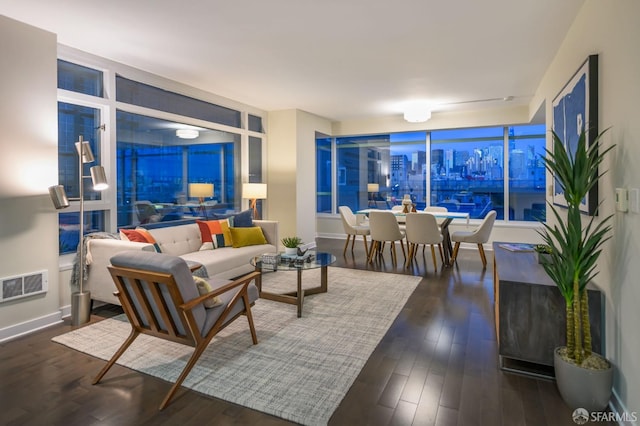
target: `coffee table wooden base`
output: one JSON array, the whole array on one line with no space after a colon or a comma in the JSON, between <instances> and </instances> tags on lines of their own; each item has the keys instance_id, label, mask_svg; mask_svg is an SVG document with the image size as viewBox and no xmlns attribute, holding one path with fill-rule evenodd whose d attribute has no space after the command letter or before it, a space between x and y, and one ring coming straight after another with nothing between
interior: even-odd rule
<instances>
[{"instance_id":1,"label":"coffee table wooden base","mask_svg":"<svg viewBox=\"0 0 640 426\"><path fill-rule=\"evenodd\" d=\"M256 278L256 284L258 288L260 298L271 300L294 305L297 305L297 317L300 318L302 314L302 310L305 296L321 293L326 293L328 290L327 280L328 270L327 266L321 266L321 284L317 287L302 289L302 269L297 269L297 290L283 294L270 292L262 290L262 279L261 275ZM261 271L262 269L256 266L256 271Z\"/></svg>"}]
</instances>

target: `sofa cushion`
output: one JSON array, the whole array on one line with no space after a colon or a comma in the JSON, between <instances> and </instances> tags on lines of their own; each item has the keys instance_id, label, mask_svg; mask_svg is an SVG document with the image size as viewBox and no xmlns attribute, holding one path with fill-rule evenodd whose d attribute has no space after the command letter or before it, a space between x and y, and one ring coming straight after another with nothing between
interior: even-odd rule
<instances>
[{"instance_id":1,"label":"sofa cushion","mask_svg":"<svg viewBox=\"0 0 640 426\"><path fill-rule=\"evenodd\" d=\"M227 219L219 219L221 220L197 221L201 233L202 245L199 250L209 250L224 247L228 247L232 245L232 239L230 231L229 220Z\"/></svg>"},{"instance_id":2,"label":"sofa cushion","mask_svg":"<svg viewBox=\"0 0 640 426\"><path fill-rule=\"evenodd\" d=\"M267 241L262 231L262 227L231 227L230 229L232 240L233 247L237 248L254 245L260 245L267 244Z\"/></svg>"},{"instance_id":3,"label":"sofa cushion","mask_svg":"<svg viewBox=\"0 0 640 426\"><path fill-rule=\"evenodd\" d=\"M196 223L147 230L156 240L163 253L177 256L196 251L201 247L202 243L200 230Z\"/></svg>"},{"instance_id":4,"label":"sofa cushion","mask_svg":"<svg viewBox=\"0 0 640 426\"><path fill-rule=\"evenodd\" d=\"M231 226L239 228L250 227L254 227L253 220L253 210L249 209L233 215L231 221Z\"/></svg>"},{"instance_id":5,"label":"sofa cushion","mask_svg":"<svg viewBox=\"0 0 640 426\"><path fill-rule=\"evenodd\" d=\"M153 244L156 251L160 253L161 249L154 237L146 230L141 228L133 230L127 229L121 229L120 232L121 239L134 242L139 242Z\"/></svg>"}]
</instances>

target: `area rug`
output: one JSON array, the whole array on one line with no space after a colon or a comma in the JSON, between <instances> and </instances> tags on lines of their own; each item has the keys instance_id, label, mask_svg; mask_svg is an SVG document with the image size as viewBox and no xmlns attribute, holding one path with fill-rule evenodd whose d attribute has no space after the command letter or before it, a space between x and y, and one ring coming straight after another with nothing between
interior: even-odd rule
<instances>
[{"instance_id":1,"label":"area rug","mask_svg":"<svg viewBox=\"0 0 640 426\"><path fill-rule=\"evenodd\" d=\"M328 293L305 297L302 318L297 318L296 306L259 298L252 310L259 343L253 346L245 318L236 320L213 340L183 384L187 388L224 400L306 425L326 425L369 357L420 281L420 277L330 267L328 273ZM189 347L147 336L140 336L117 362L124 366L172 382L176 380L193 350ZM53 341L102 359L109 359L129 334L130 327L125 316L120 316L93 324L56 337ZM271 291L282 292L295 290L296 272L279 271L263 274L263 289ZM303 271L303 286L318 286L320 278L320 270Z\"/></svg>"}]
</instances>

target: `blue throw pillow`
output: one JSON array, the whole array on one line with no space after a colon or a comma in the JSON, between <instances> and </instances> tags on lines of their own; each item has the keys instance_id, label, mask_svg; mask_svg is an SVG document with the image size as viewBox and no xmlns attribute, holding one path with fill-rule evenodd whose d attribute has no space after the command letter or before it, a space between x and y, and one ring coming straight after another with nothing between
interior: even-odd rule
<instances>
[{"instance_id":1,"label":"blue throw pillow","mask_svg":"<svg viewBox=\"0 0 640 426\"><path fill-rule=\"evenodd\" d=\"M233 216L232 227L254 227L253 220L253 210L249 209L236 214Z\"/></svg>"}]
</instances>

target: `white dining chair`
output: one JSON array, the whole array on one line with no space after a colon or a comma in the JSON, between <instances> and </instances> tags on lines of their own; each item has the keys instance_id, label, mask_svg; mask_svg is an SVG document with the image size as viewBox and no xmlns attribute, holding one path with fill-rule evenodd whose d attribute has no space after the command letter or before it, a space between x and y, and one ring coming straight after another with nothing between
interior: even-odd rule
<instances>
[{"instance_id":1,"label":"white dining chair","mask_svg":"<svg viewBox=\"0 0 640 426\"><path fill-rule=\"evenodd\" d=\"M405 265L407 268L416 256L417 249L421 243L426 247L427 244L430 245L434 268L437 272L437 264L434 246L437 245L442 259L442 249L441 245L443 237L436 219L432 214L426 213L410 213L406 215L406 238L408 246L408 254Z\"/></svg>"},{"instance_id":2,"label":"white dining chair","mask_svg":"<svg viewBox=\"0 0 640 426\"><path fill-rule=\"evenodd\" d=\"M351 241L351 250L353 253L356 236L361 235L363 238L366 256L368 259L369 253L367 239L367 235L370 235L370 230L368 225L358 224L356 216L348 206L340 206L339 211L342 221L344 230L347 236L343 252L343 257L346 253L346 251L350 241Z\"/></svg>"},{"instance_id":3,"label":"white dining chair","mask_svg":"<svg viewBox=\"0 0 640 426\"><path fill-rule=\"evenodd\" d=\"M485 217L479 226L474 231L456 231L451 234L451 239L455 244L453 251L451 262L451 266L455 263L459 248L461 243L473 243L477 245L483 265L485 269L487 263L483 245L484 243L488 242L495 220L497 214L495 210L491 210Z\"/></svg>"},{"instance_id":4,"label":"white dining chair","mask_svg":"<svg viewBox=\"0 0 640 426\"><path fill-rule=\"evenodd\" d=\"M442 206L426 206L423 211L426 212L439 212L444 213L448 212L448 209L446 207Z\"/></svg>"},{"instance_id":5,"label":"white dining chair","mask_svg":"<svg viewBox=\"0 0 640 426\"><path fill-rule=\"evenodd\" d=\"M406 259L406 254L404 246L404 242L405 233L400 228L397 220L393 212L386 210L372 210L369 214L369 225L371 234L372 244L369 254L368 262L372 264L375 254L382 254L383 243L390 242L390 248L393 265L397 264L397 259L395 245L396 240L400 242L404 258Z\"/></svg>"}]
</instances>

